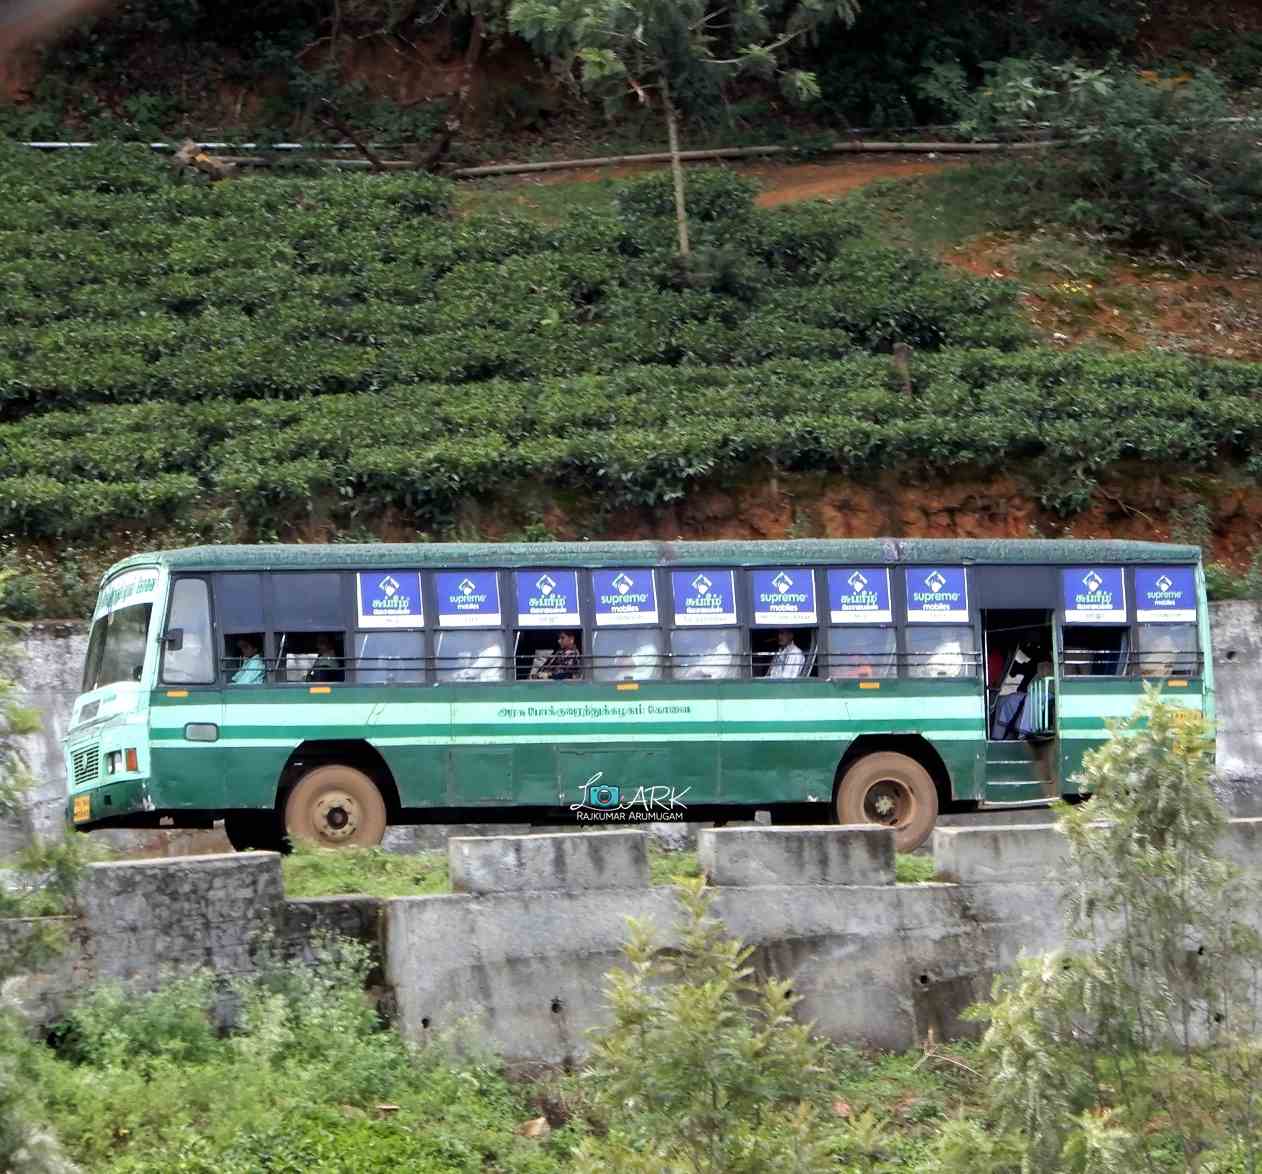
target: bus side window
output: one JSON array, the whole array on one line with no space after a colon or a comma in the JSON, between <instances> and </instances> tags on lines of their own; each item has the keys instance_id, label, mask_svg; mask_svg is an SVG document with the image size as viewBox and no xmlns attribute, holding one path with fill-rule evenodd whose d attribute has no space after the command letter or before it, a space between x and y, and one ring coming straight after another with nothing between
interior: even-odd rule
<instances>
[{"instance_id":1,"label":"bus side window","mask_svg":"<svg viewBox=\"0 0 1262 1174\"><path fill-rule=\"evenodd\" d=\"M355 679L360 683L385 684L422 682L425 678L424 661L424 633L416 631L357 633L355 649Z\"/></svg>"},{"instance_id":2,"label":"bus side window","mask_svg":"<svg viewBox=\"0 0 1262 1174\"><path fill-rule=\"evenodd\" d=\"M741 676L740 630L736 628L688 628L671 631L671 646L674 679L734 679Z\"/></svg>"},{"instance_id":3,"label":"bus side window","mask_svg":"<svg viewBox=\"0 0 1262 1174\"><path fill-rule=\"evenodd\" d=\"M815 628L787 627L782 629L758 628L751 630L752 676L762 678L793 679L816 675ZM782 643L781 632L787 633L787 639Z\"/></svg>"},{"instance_id":4,"label":"bus side window","mask_svg":"<svg viewBox=\"0 0 1262 1174\"><path fill-rule=\"evenodd\" d=\"M288 682L306 682L325 683L344 682L346 678L345 635L339 631L321 632L284 632L277 634L277 659L278 679Z\"/></svg>"},{"instance_id":5,"label":"bus side window","mask_svg":"<svg viewBox=\"0 0 1262 1174\"><path fill-rule=\"evenodd\" d=\"M172 590L170 612L166 627L167 632L180 631L180 648L164 647L162 666L162 680L167 683L210 684L215 680L214 646L211 628L208 588L205 579L177 579Z\"/></svg>"},{"instance_id":6,"label":"bus side window","mask_svg":"<svg viewBox=\"0 0 1262 1174\"><path fill-rule=\"evenodd\" d=\"M598 681L650 680L662 677L663 653L663 636L660 630L652 628L607 628L596 630L593 636L593 680Z\"/></svg>"},{"instance_id":7,"label":"bus side window","mask_svg":"<svg viewBox=\"0 0 1262 1174\"><path fill-rule=\"evenodd\" d=\"M829 629L828 662L827 676L832 679L891 677L897 675L896 634L894 629L862 626L834 626Z\"/></svg>"},{"instance_id":8,"label":"bus side window","mask_svg":"<svg viewBox=\"0 0 1262 1174\"><path fill-rule=\"evenodd\" d=\"M1189 677L1197 674L1199 667L1197 626L1192 624L1141 623L1138 628L1139 670L1141 675L1156 677Z\"/></svg>"},{"instance_id":9,"label":"bus side window","mask_svg":"<svg viewBox=\"0 0 1262 1174\"><path fill-rule=\"evenodd\" d=\"M956 678L970 676L977 670L973 630L971 626L943 624L908 625L906 633L906 642L909 666L907 675L918 678Z\"/></svg>"},{"instance_id":10,"label":"bus side window","mask_svg":"<svg viewBox=\"0 0 1262 1174\"><path fill-rule=\"evenodd\" d=\"M531 628L517 631L515 639L515 680L560 681L583 679L586 671L582 643L582 632L575 628Z\"/></svg>"},{"instance_id":11,"label":"bus side window","mask_svg":"<svg viewBox=\"0 0 1262 1174\"><path fill-rule=\"evenodd\" d=\"M1062 629L1063 671L1065 676L1086 675L1116 676L1125 672L1129 654L1129 629L1122 626L1079 625L1067 625Z\"/></svg>"},{"instance_id":12,"label":"bus side window","mask_svg":"<svg viewBox=\"0 0 1262 1174\"><path fill-rule=\"evenodd\" d=\"M496 630L440 630L437 636L436 651L436 671L439 682L495 682L504 680L508 663L506 644L503 632Z\"/></svg>"},{"instance_id":13,"label":"bus side window","mask_svg":"<svg viewBox=\"0 0 1262 1174\"><path fill-rule=\"evenodd\" d=\"M223 669L229 684L238 685L267 683L267 667L263 655L264 640L261 631L224 635L224 647Z\"/></svg>"}]
</instances>

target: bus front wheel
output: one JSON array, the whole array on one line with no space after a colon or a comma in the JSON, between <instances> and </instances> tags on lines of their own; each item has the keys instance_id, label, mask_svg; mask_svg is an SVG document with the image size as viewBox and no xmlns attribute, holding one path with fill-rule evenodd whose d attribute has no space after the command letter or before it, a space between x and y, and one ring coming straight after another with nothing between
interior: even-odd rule
<instances>
[{"instance_id":1,"label":"bus front wheel","mask_svg":"<svg viewBox=\"0 0 1262 1174\"><path fill-rule=\"evenodd\" d=\"M289 794L284 810L285 829L291 840L303 839L323 847L372 846L382 842L387 825L387 808L381 793L370 777L356 769L341 764L316 767L302 776Z\"/></svg>"},{"instance_id":2,"label":"bus front wheel","mask_svg":"<svg viewBox=\"0 0 1262 1174\"><path fill-rule=\"evenodd\" d=\"M894 752L880 752L866 755L848 769L840 784L836 804L838 821L843 824L872 823L894 828L896 852L911 852L926 840L934 827L938 812L938 798L934 782L924 767L908 756Z\"/></svg>"}]
</instances>

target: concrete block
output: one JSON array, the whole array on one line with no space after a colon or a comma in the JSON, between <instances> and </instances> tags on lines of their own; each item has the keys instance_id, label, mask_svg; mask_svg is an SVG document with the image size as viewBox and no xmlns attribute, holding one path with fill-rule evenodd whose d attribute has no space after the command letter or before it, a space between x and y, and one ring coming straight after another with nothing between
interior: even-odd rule
<instances>
[{"instance_id":1,"label":"concrete block","mask_svg":"<svg viewBox=\"0 0 1262 1174\"><path fill-rule=\"evenodd\" d=\"M937 876L943 880L965 885L970 884L1029 882L1055 883L1067 861L1069 850L1068 840L1054 823L1038 825L1001 825L973 828L935 828L932 842Z\"/></svg>"},{"instance_id":2,"label":"concrete block","mask_svg":"<svg viewBox=\"0 0 1262 1174\"><path fill-rule=\"evenodd\" d=\"M79 889L84 926L92 937L98 980L155 981L164 973L207 967L222 973L236 973L248 968L250 952L257 942L281 928L285 911L280 855L262 853L192 856L91 865Z\"/></svg>"},{"instance_id":3,"label":"concrete block","mask_svg":"<svg viewBox=\"0 0 1262 1174\"><path fill-rule=\"evenodd\" d=\"M646 834L638 831L601 832L467 838L452 838L448 843L451 887L455 893L482 894L530 891L579 891L609 889L647 889L650 882Z\"/></svg>"},{"instance_id":4,"label":"concrete block","mask_svg":"<svg viewBox=\"0 0 1262 1174\"><path fill-rule=\"evenodd\" d=\"M873 825L826 827L772 827L760 826L701 830L697 836L700 866L713 885L739 887L769 885L792 886L838 885L893 885L895 881L894 830Z\"/></svg>"},{"instance_id":5,"label":"concrete block","mask_svg":"<svg viewBox=\"0 0 1262 1174\"><path fill-rule=\"evenodd\" d=\"M1255 601L1223 601L1211 605L1210 614L1216 700L1216 760L1224 801L1233 816L1255 816L1262 814L1262 709L1257 665L1262 654L1262 603Z\"/></svg>"},{"instance_id":6,"label":"concrete block","mask_svg":"<svg viewBox=\"0 0 1262 1174\"><path fill-rule=\"evenodd\" d=\"M509 1061L572 1062L588 1050L587 1030L610 1021L604 995L604 974L623 963L622 949L628 937L627 916L651 920L660 930L663 945L678 944L671 925L677 911L672 893L666 888L638 890L502 893L479 898L461 894L390 899L386 904L386 979L396 997L396 1024L405 1037L419 1042L452 1028L480 1039ZM572 838L597 839L605 837L595 832Z\"/></svg>"}]
</instances>

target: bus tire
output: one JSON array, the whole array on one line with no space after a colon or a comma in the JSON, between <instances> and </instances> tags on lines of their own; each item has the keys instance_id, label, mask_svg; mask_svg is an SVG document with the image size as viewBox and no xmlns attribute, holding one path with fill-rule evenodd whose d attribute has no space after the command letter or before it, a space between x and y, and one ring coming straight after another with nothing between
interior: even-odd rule
<instances>
[{"instance_id":1,"label":"bus tire","mask_svg":"<svg viewBox=\"0 0 1262 1174\"><path fill-rule=\"evenodd\" d=\"M317 767L302 776L289 794L284 807L285 831L292 840L302 839L322 847L375 846L382 841L387 825L387 808L381 792L369 776L352 767L334 764Z\"/></svg>"},{"instance_id":2,"label":"bus tire","mask_svg":"<svg viewBox=\"0 0 1262 1174\"><path fill-rule=\"evenodd\" d=\"M911 852L925 841L933 830L938 812L937 790L928 771L911 757L895 752L877 752L865 756L848 769L839 786L836 803L838 821L843 824L875 823L895 828L895 850L902 853Z\"/></svg>"}]
</instances>

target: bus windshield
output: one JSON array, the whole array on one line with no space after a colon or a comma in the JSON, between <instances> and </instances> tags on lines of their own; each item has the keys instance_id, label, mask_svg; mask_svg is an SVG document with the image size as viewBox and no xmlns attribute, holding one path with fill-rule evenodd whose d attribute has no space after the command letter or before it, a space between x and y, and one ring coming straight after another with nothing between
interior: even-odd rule
<instances>
[{"instance_id":1,"label":"bus windshield","mask_svg":"<svg viewBox=\"0 0 1262 1174\"><path fill-rule=\"evenodd\" d=\"M82 691L87 692L120 682L140 680L147 647L147 639L153 603L138 603L102 615L93 623L87 655Z\"/></svg>"}]
</instances>

